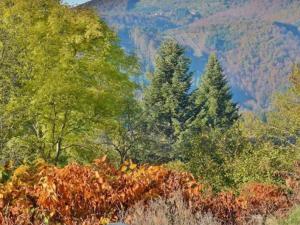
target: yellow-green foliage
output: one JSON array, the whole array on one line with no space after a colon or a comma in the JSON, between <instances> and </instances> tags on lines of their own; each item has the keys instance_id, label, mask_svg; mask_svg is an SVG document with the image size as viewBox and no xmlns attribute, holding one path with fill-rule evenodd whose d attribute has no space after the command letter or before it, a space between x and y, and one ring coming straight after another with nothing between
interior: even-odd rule
<instances>
[{"instance_id":1,"label":"yellow-green foliage","mask_svg":"<svg viewBox=\"0 0 300 225\"><path fill-rule=\"evenodd\" d=\"M290 87L286 93L276 95L273 102L273 109L268 115L268 134L276 140L278 144L282 144L286 145L291 148L296 149L300 148L299 138L300 116L300 65L294 65L290 78Z\"/></svg>"},{"instance_id":2,"label":"yellow-green foliage","mask_svg":"<svg viewBox=\"0 0 300 225\"><path fill-rule=\"evenodd\" d=\"M34 154L56 163L73 155L75 151L87 151L87 145L96 150L95 143L91 143L90 138L94 139L97 129L103 129L102 121L112 119L123 111L122 104L125 98L133 97L134 84L129 80L129 76L136 69L135 58L126 55L118 45L117 37L93 11L82 9L76 9L61 5L59 0L5 0L0 2L0 39L2 52L0 56L1 104L0 109L2 118L1 147L8 150L7 158L22 159ZM91 151L85 155L85 160L89 159L88 155L95 153ZM20 156L20 152L26 152L25 156Z\"/></svg>"},{"instance_id":3,"label":"yellow-green foliage","mask_svg":"<svg viewBox=\"0 0 300 225\"><path fill-rule=\"evenodd\" d=\"M281 171L292 171L294 161L293 154L294 153L285 151L281 149L276 148L269 144L264 144L248 149L244 149L242 153L232 161L227 166L231 172L231 177L237 185L245 184L244 183L256 181L257 182L269 182L267 183L282 182L277 176Z\"/></svg>"},{"instance_id":4,"label":"yellow-green foliage","mask_svg":"<svg viewBox=\"0 0 300 225\"><path fill-rule=\"evenodd\" d=\"M188 166L184 163L178 160L174 161L172 161L166 164L164 164L164 167L173 171L182 172L188 172Z\"/></svg>"}]
</instances>

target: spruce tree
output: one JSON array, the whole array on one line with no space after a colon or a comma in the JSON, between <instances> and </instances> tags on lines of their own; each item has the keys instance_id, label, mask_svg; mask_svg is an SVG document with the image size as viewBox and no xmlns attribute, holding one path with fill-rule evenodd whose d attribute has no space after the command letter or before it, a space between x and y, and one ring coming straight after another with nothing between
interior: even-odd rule
<instances>
[{"instance_id":1,"label":"spruce tree","mask_svg":"<svg viewBox=\"0 0 300 225\"><path fill-rule=\"evenodd\" d=\"M162 44L157 56L155 63L155 69L152 75L151 83L147 90L145 91L144 102L148 128L155 137L159 139L160 144L164 143L164 147L160 146L155 148L161 148L164 153L172 151L172 146L176 141L181 131L183 130L184 124L187 118L187 110L189 102L189 92L191 85L191 81L192 75L189 71L190 60L184 56L185 49L173 40L167 40Z\"/></svg>"},{"instance_id":2,"label":"spruce tree","mask_svg":"<svg viewBox=\"0 0 300 225\"><path fill-rule=\"evenodd\" d=\"M223 73L222 67L215 54L212 54L209 59L207 64L206 69L202 77L200 86L194 92L192 96L194 104L194 116L192 120L192 127L198 130L203 126L207 127L224 129L231 127L234 123L239 117L237 104L233 103L232 96L231 92L226 79Z\"/></svg>"}]
</instances>

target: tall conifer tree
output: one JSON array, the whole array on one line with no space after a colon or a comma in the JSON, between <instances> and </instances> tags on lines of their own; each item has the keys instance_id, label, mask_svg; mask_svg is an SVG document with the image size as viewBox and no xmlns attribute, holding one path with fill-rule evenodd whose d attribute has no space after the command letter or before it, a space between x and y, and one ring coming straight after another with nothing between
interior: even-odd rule
<instances>
[{"instance_id":1,"label":"tall conifer tree","mask_svg":"<svg viewBox=\"0 0 300 225\"><path fill-rule=\"evenodd\" d=\"M204 126L214 128L230 128L239 117L237 104L233 103L232 96L221 66L215 54L212 54L210 57L206 67L205 73L203 75L201 83L198 89L197 88L193 94L194 108L194 117L192 121L192 127L196 128L200 128Z\"/></svg>"},{"instance_id":2,"label":"tall conifer tree","mask_svg":"<svg viewBox=\"0 0 300 225\"><path fill-rule=\"evenodd\" d=\"M180 133L183 129L185 121L187 118L187 110L189 102L189 92L191 85L191 81L192 75L189 71L190 60L184 56L185 49L173 40L167 40L162 44L157 56L155 63L155 70L152 76L151 83L145 93L144 101L148 127L152 134L159 137L161 143L165 143L165 148L172 150L172 146L176 141Z\"/></svg>"}]
</instances>

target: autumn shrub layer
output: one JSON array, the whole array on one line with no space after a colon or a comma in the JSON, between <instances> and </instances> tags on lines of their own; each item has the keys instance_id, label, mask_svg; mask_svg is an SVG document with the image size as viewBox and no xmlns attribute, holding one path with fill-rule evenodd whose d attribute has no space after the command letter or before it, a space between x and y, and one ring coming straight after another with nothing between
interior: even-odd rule
<instances>
[{"instance_id":1,"label":"autumn shrub layer","mask_svg":"<svg viewBox=\"0 0 300 225\"><path fill-rule=\"evenodd\" d=\"M291 204L287 194L281 189L275 186L256 184L249 185L237 196L230 192L222 193L215 195L203 193L203 186L195 181L190 174L171 171L159 166L138 166L128 162L119 169L113 167L103 158L96 161L93 165L85 166L73 164L60 168L42 163L38 163L33 167L22 166L15 171L11 179L3 185L0 190L0 224L16 224L20 225L49 223L77 224L96 224L119 220L118 216L120 211L126 212L139 202L145 205L151 200L159 197L167 199L172 197L172 193L180 191L189 208L195 213L211 214L224 224L240 224L247 220L253 215L266 215L289 208Z\"/></svg>"},{"instance_id":2,"label":"autumn shrub layer","mask_svg":"<svg viewBox=\"0 0 300 225\"><path fill-rule=\"evenodd\" d=\"M205 214L198 211L198 212L193 211L191 206L189 206L185 200L180 192L175 192L171 197L167 199L161 198L156 199L147 203L146 205L140 202L135 205L128 211L126 216L125 214L126 223L132 225L196 225L222 225L210 212Z\"/></svg>"}]
</instances>

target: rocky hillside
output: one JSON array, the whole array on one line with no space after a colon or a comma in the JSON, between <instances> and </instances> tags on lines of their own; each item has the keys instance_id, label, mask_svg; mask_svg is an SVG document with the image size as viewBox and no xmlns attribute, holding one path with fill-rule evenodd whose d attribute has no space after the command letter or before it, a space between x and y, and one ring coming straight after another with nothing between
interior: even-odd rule
<instances>
[{"instance_id":1,"label":"rocky hillside","mask_svg":"<svg viewBox=\"0 0 300 225\"><path fill-rule=\"evenodd\" d=\"M185 46L189 55L192 59L192 69L195 73L195 84L197 84L208 56L212 52L217 52L222 62L236 100L245 108L256 111L268 108L271 94L275 91L284 89L287 83L287 76L293 63L300 60L300 0L184 0L101 0L92 0L83 6L95 8L104 19L117 30L120 36L122 45L127 51L136 53L140 58L144 70L151 69L156 50L163 39L170 37L175 39Z\"/></svg>"}]
</instances>

